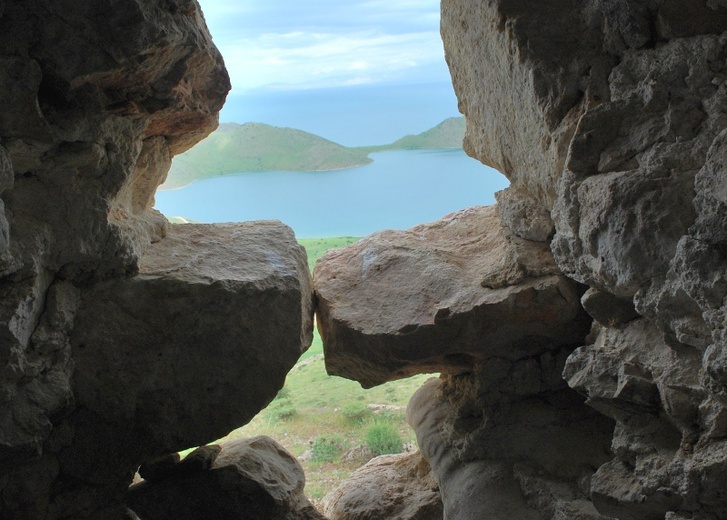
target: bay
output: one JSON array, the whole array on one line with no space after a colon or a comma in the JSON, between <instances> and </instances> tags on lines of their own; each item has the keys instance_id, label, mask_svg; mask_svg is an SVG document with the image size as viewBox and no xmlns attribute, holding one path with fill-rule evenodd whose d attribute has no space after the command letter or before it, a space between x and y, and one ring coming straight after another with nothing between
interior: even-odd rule
<instances>
[{"instance_id":1,"label":"bay","mask_svg":"<svg viewBox=\"0 0 727 520\"><path fill-rule=\"evenodd\" d=\"M498 172L469 157L460 149L447 150L398 150L372 154L373 163L361 167L321 172L250 172L201 180L182 188L157 192L155 207L167 216L180 216L199 222L234 222L265 219L278 219L292 227L298 237L309 238L340 236L364 236L383 229L404 229L420 223L436 220L451 212L477 205L489 205L495 202L494 193L508 186L508 180Z\"/></svg>"}]
</instances>

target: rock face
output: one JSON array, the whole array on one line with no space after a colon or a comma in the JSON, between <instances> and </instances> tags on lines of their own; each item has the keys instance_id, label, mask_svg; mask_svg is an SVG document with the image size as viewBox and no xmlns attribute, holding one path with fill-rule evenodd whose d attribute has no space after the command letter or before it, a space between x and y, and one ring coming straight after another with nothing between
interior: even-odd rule
<instances>
[{"instance_id":1,"label":"rock face","mask_svg":"<svg viewBox=\"0 0 727 520\"><path fill-rule=\"evenodd\" d=\"M587 499L589 491L578 485L608 460L613 423L583 404L583 399L567 386L561 376L567 356L584 341L592 323L580 305L580 287L560 274L546 243L524 240L502 226L497 206L472 208L448 216L439 221L402 232L382 232L326 255L316 264L314 279L318 301L318 324L323 339L328 371L370 385L415 373L441 370L443 381L429 382L410 402L408 414L424 457L429 461L441 490L446 518L540 519L543 511L565 518L601 518ZM335 496L326 511L345 510L347 506L335 503Z\"/></svg>"},{"instance_id":2,"label":"rock face","mask_svg":"<svg viewBox=\"0 0 727 520\"><path fill-rule=\"evenodd\" d=\"M563 274L591 287L582 303L599 324L583 346L569 356L564 373L569 385L588 397L588 404L617 422L612 441L613 459L600 467L592 479L589 493L599 513L618 518L724 518L727 514L721 477L724 471L725 362L726 243L725 180L727 81L727 6L724 2L655 0L646 2L626 0L535 2L445 0L442 4L442 35L460 107L467 119L466 151L486 163L498 167L513 182L508 195L500 198L504 223L521 236L544 239L548 213L555 230L550 247Z\"/></svg>"},{"instance_id":3,"label":"rock face","mask_svg":"<svg viewBox=\"0 0 727 520\"><path fill-rule=\"evenodd\" d=\"M232 520L243 518L254 520L326 520L310 503L303 493L305 478L302 467L292 455L270 438L261 436L248 439L238 439L200 448L191 453L183 460L175 464L167 465L153 473L153 479L134 485L129 492L128 503L141 520L197 520L204 518L219 520Z\"/></svg>"},{"instance_id":4,"label":"rock face","mask_svg":"<svg viewBox=\"0 0 727 520\"><path fill-rule=\"evenodd\" d=\"M329 252L316 265L314 276L318 306L318 323L324 345L328 373L355 379L366 387L418 373L468 371L474 365L495 357L507 362L527 357L533 357L560 346L577 344L587 333L590 322L580 306L578 285L560 276L546 245L521 239L502 227L496 207L477 207L450 215L437 222L418 226L402 232L385 231L375 234L345 248Z\"/></svg>"},{"instance_id":5,"label":"rock face","mask_svg":"<svg viewBox=\"0 0 727 520\"><path fill-rule=\"evenodd\" d=\"M571 390L510 394L493 387L486 395L485 386L494 380L487 367L472 376L460 376L443 381L434 379L428 381L413 397L407 410L407 417L416 434L422 453L430 463L439 483L447 519L468 519L472 518L540 520L546 518L581 520L603 519L587 499L588 495L584 485L595 469L609 458L608 447L612 428L610 422L589 411ZM491 399L491 406L487 406L476 392L481 392ZM550 375L554 383L559 379L557 372ZM473 378L478 386L472 390Z\"/></svg>"},{"instance_id":6,"label":"rock face","mask_svg":"<svg viewBox=\"0 0 727 520\"><path fill-rule=\"evenodd\" d=\"M90 2L33 0L0 4L0 330L0 517L13 519L122 518L129 515L122 504L127 485L140 462L168 452L214 440L248 420L271 399L310 338L311 287L305 259L290 230L279 224L176 228L168 232L165 219L152 208L155 189L164 179L172 158L211 132L230 85L221 57L213 45L196 0L130 0Z\"/></svg>"},{"instance_id":7,"label":"rock face","mask_svg":"<svg viewBox=\"0 0 727 520\"><path fill-rule=\"evenodd\" d=\"M323 511L329 520L443 520L443 507L437 483L429 465L418 451L408 454L386 455L376 457L354 472L348 480L324 497L323 502Z\"/></svg>"}]
</instances>

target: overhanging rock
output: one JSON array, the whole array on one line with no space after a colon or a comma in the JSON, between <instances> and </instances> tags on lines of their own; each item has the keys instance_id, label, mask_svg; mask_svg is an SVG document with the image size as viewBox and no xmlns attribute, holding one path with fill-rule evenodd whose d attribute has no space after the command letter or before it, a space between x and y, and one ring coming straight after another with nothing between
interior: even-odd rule
<instances>
[{"instance_id":1,"label":"overhanging rock","mask_svg":"<svg viewBox=\"0 0 727 520\"><path fill-rule=\"evenodd\" d=\"M382 231L345 248L330 252L317 263L314 276L318 306L318 326L323 340L328 373L356 380L367 387L420 373L470 371L474 363L496 357L511 361L539 355L548 350L580 344L591 322L579 304L580 291L577 284L560 275L546 244L522 239L502 227L496 206L471 208L447 216L436 222L417 226L405 231Z\"/></svg>"},{"instance_id":2,"label":"overhanging rock","mask_svg":"<svg viewBox=\"0 0 727 520\"><path fill-rule=\"evenodd\" d=\"M132 471L142 460L215 440L244 424L269 403L283 385L287 373L310 343L312 328L312 288L305 254L288 227L274 220L239 224L172 226L167 237L151 247L141 261L139 275L98 284L83 295L71 340L75 362L74 391L78 407L71 422L103 425L87 431L61 454L65 472L83 481L99 483L119 474L118 467L126 465ZM103 474L113 467L113 475Z\"/></svg>"}]
</instances>

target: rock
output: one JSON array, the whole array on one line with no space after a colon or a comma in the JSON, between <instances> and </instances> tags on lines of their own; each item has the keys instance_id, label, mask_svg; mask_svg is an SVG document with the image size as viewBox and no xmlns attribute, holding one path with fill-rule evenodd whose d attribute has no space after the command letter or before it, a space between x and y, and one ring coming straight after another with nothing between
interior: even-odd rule
<instances>
[{"instance_id":1,"label":"rock","mask_svg":"<svg viewBox=\"0 0 727 520\"><path fill-rule=\"evenodd\" d=\"M467 118L466 151L483 162L498 168L512 181L510 208L538 205L550 214L556 231L550 244L557 264L565 275L590 287L582 303L599 323L588 343L571 354L564 374L571 385L587 396L587 402L617 422L612 441L615 459L598 470L593 496L600 513L625 518L691 517L694 510L707 519L726 515L718 500L723 488L713 476L721 472L711 457L722 449L717 432L724 431L724 407L727 403L727 331L724 178L727 89L725 16L727 5L721 1L698 2L610 0L585 4L567 1L546 6L533 2L445 0L442 4L442 34L460 109ZM527 231L517 211L506 209L502 221L516 233Z\"/></svg>"},{"instance_id":2,"label":"rock","mask_svg":"<svg viewBox=\"0 0 727 520\"><path fill-rule=\"evenodd\" d=\"M201 448L219 453L210 464L186 463L189 457L197 458L195 452L176 465L186 468L182 471L169 473L165 479L133 485L128 496L129 507L143 520L199 520L203 518L212 518L222 520L242 518L257 520L324 520L323 516L315 510L303 493L305 479L302 468L292 455L270 438L261 436L248 439L236 439Z\"/></svg>"},{"instance_id":3,"label":"rock","mask_svg":"<svg viewBox=\"0 0 727 520\"><path fill-rule=\"evenodd\" d=\"M349 246L327 253L316 265L314 276L318 306L318 326L323 340L327 372L356 380L366 387L419 373L467 371L475 363L496 357L512 361L541 354L545 351L581 341L590 325L580 306L578 287L558 274L546 245L521 239L502 229L496 207L477 207L452 214L439 221L399 232L389 231L380 232Z\"/></svg>"},{"instance_id":4,"label":"rock","mask_svg":"<svg viewBox=\"0 0 727 520\"><path fill-rule=\"evenodd\" d=\"M66 471L81 480L92 481L112 477L105 472L110 469L215 440L250 420L273 399L284 384L285 376L311 341L311 289L306 257L290 229L274 220L249 223L210 225L174 225L166 238L147 249L137 276L94 285L82 297L71 339L75 364L74 387L78 421L101 421L107 427L97 434L89 432L62 453Z\"/></svg>"},{"instance_id":5,"label":"rock","mask_svg":"<svg viewBox=\"0 0 727 520\"><path fill-rule=\"evenodd\" d=\"M581 302L585 310L601 325L605 327L617 327L633 320L639 317L631 301L620 299L606 292L591 288L581 297Z\"/></svg>"},{"instance_id":6,"label":"rock","mask_svg":"<svg viewBox=\"0 0 727 520\"><path fill-rule=\"evenodd\" d=\"M432 379L416 392L409 404L407 416L410 424L415 431L422 454L429 462L440 486L446 519L488 518L493 519L524 519L563 518L563 511L581 511L569 518L585 519L590 518L604 519L586 502L587 493L578 490L575 481L592 471L607 457L608 425L576 400L562 399L560 406L553 406L557 401L552 396L550 406L537 399L529 399L516 402L505 401L485 411L473 410L477 403L469 400L469 409L448 400L447 396L463 395L445 382ZM534 492L533 478L524 478L535 471L522 466L523 459L536 466L541 485L552 488L548 499L543 499L542 489ZM467 384L466 376L460 376L460 386ZM487 376L487 370L482 370L482 376Z\"/></svg>"},{"instance_id":7,"label":"rock","mask_svg":"<svg viewBox=\"0 0 727 520\"><path fill-rule=\"evenodd\" d=\"M727 242L727 127L715 139L711 146L705 163L695 177L695 186L696 196L693 202L698 210L698 215L693 227L690 231L694 237L710 244L724 246Z\"/></svg>"},{"instance_id":8,"label":"rock","mask_svg":"<svg viewBox=\"0 0 727 520\"><path fill-rule=\"evenodd\" d=\"M512 188L506 188L505 190L499 191L495 195L503 224L517 236L527 240L544 242L548 240L554 231L553 223L548 210L525 192L516 190Z\"/></svg>"},{"instance_id":9,"label":"rock","mask_svg":"<svg viewBox=\"0 0 727 520\"><path fill-rule=\"evenodd\" d=\"M322 502L324 515L331 520L386 520L390 519L407 520L441 520L443 516L442 504L437 485L428 464L418 451L410 454L384 455L375 458L354 472L348 480L325 496Z\"/></svg>"}]
</instances>

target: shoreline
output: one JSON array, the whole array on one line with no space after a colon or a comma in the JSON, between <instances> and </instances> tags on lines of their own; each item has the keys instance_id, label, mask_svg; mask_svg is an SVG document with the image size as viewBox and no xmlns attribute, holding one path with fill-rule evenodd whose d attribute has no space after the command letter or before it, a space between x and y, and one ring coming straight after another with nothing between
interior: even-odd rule
<instances>
[{"instance_id":1,"label":"shoreline","mask_svg":"<svg viewBox=\"0 0 727 520\"><path fill-rule=\"evenodd\" d=\"M164 183L158 187L156 191L171 191L185 188L199 181L210 179L254 173L284 172L305 173L310 173L338 171L358 168L369 165L376 161L369 156L381 153L396 152L416 152L451 151L462 150L462 148L451 147L449 148L423 148L407 149L395 148L376 151L372 151L366 156L371 160L363 164L333 168L313 170L251 170L239 172L234 172L218 174L197 178L183 185L170 187L163 187Z\"/></svg>"}]
</instances>

